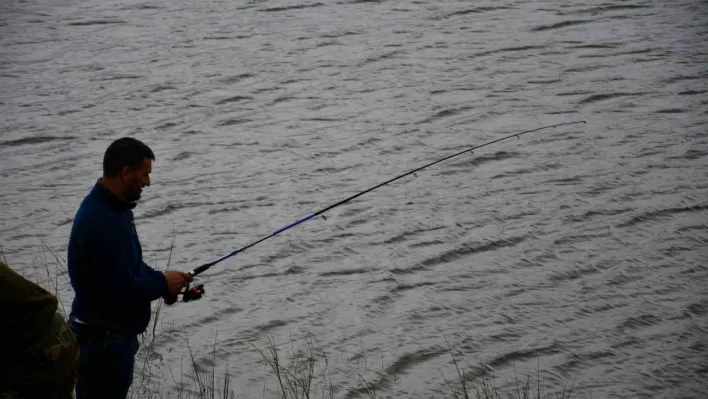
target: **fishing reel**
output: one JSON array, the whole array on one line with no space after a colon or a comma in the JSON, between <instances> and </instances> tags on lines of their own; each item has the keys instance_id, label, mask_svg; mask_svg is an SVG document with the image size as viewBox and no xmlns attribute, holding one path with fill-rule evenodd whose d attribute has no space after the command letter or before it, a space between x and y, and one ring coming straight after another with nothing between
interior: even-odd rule
<instances>
[{"instance_id":1,"label":"fishing reel","mask_svg":"<svg viewBox=\"0 0 708 399\"><path fill-rule=\"evenodd\" d=\"M204 284L199 284L194 286L190 288L189 283L182 294L183 296L183 301L186 302L197 300L201 298L205 294Z\"/></svg>"},{"instance_id":2,"label":"fishing reel","mask_svg":"<svg viewBox=\"0 0 708 399\"><path fill-rule=\"evenodd\" d=\"M170 305L175 304L178 300L178 296L182 294L182 301L187 302L197 300L203 296L205 292L204 284L199 284L194 286L190 288L189 283L186 287L184 292L179 293L173 297L165 298L164 299L165 304Z\"/></svg>"}]
</instances>

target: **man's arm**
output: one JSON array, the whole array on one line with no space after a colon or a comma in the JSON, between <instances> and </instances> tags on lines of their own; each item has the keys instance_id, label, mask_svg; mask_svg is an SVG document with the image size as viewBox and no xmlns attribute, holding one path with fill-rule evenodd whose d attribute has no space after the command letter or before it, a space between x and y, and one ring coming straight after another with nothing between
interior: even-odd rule
<instances>
[{"instance_id":1,"label":"man's arm","mask_svg":"<svg viewBox=\"0 0 708 399\"><path fill-rule=\"evenodd\" d=\"M168 285L164 274L150 268L142 273L135 273L143 268L142 261L131 259L127 250L132 244L129 233L122 233L110 220L92 233L82 244L82 249L87 257L87 266L92 269L92 273L95 280L92 283L94 289L102 296L114 298L120 296L151 301L169 294ZM130 264L133 262L142 262L138 265Z\"/></svg>"},{"instance_id":2,"label":"man's arm","mask_svg":"<svg viewBox=\"0 0 708 399\"><path fill-rule=\"evenodd\" d=\"M141 259L141 267L144 275L150 275L155 273L162 274L153 268L143 261ZM169 291L169 281L168 284L168 291L161 296L165 301L168 305L175 304L177 295L171 295ZM168 274L171 271L166 271L164 276L167 281Z\"/></svg>"},{"instance_id":3,"label":"man's arm","mask_svg":"<svg viewBox=\"0 0 708 399\"><path fill-rule=\"evenodd\" d=\"M156 279L160 277L166 281L167 287L166 291L162 293L161 297L169 293L169 285L167 280L167 276L166 276L169 271L164 272L164 273L157 270L153 268L146 263L141 259L141 266L142 276L150 276L145 278L154 278Z\"/></svg>"},{"instance_id":4,"label":"man's arm","mask_svg":"<svg viewBox=\"0 0 708 399\"><path fill-rule=\"evenodd\" d=\"M187 273L171 270L169 270L164 273L164 278L166 279L168 287L168 294L162 296L166 304L170 305L175 303L177 300L177 296L181 289L187 285L192 280L192 276ZM144 274L149 274L153 273L162 274L148 265L143 261L141 261L141 266Z\"/></svg>"}]
</instances>

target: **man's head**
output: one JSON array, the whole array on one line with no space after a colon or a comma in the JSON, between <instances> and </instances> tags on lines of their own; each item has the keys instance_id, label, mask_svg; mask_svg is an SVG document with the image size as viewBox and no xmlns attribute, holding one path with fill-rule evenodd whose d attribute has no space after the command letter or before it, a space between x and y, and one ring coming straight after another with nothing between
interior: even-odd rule
<instances>
[{"instance_id":1,"label":"man's head","mask_svg":"<svg viewBox=\"0 0 708 399\"><path fill-rule=\"evenodd\" d=\"M150 179L149 175L152 169L152 162L155 158L154 154L150 148L139 140L133 138L125 137L113 142L106 150L103 161L103 183L127 202L134 202L140 199L142 188L150 185Z\"/></svg>"}]
</instances>

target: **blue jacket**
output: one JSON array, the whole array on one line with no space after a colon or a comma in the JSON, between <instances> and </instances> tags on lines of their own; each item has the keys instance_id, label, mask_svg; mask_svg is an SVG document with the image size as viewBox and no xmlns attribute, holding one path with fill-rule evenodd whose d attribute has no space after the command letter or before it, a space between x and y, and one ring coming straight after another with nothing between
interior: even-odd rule
<instances>
[{"instance_id":1,"label":"blue jacket","mask_svg":"<svg viewBox=\"0 0 708 399\"><path fill-rule=\"evenodd\" d=\"M71 315L88 324L114 331L130 334L139 334L145 331L149 323L151 315L151 301L168 295L167 283L163 273L156 271L143 262L141 245L135 228L132 210L136 204L126 202L98 182L83 200L74 218L68 249L68 265L71 282L76 294L72 304Z\"/></svg>"}]
</instances>

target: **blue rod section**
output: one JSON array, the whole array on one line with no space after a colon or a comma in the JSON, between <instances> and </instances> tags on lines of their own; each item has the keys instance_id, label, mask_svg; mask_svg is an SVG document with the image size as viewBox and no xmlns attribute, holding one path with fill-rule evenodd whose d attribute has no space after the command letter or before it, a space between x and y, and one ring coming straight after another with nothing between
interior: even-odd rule
<instances>
[{"instance_id":1,"label":"blue rod section","mask_svg":"<svg viewBox=\"0 0 708 399\"><path fill-rule=\"evenodd\" d=\"M243 247L233 251L230 253L218 259L203 266L206 266L204 270L243 251L263 241L281 233L306 221L316 216L316 212L311 214L288 225L277 230L271 234L261 239ZM202 271L192 271L194 276Z\"/></svg>"},{"instance_id":2,"label":"blue rod section","mask_svg":"<svg viewBox=\"0 0 708 399\"><path fill-rule=\"evenodd\" d=\"M189 272L192 276L196 276L214 265L239 253L253 246L285 231L334 208L350 201L378 188L429 167L444 161L486 146L515 137L517 138L522 135L546 129L562 126L582 123L587 124L584 120L578 121L561 123L537 128L513 134L472 147L427 164L407 172L354 195L300 219L282 228L277 230L271 234L243 247L232 252L214 261L204 264Z\"/></svg>"},{"instance_id":3,"label":"blue rod section","mask_svg":"<svg viewBox=\"0 0 708 399\"><path fill-rule=\"evenodd\" d=\"M291 228L308 220L312 218L317 215L314 213L311 214L278 230L274 232L271 236L273 236Z\"/></svg>"}]
</instances>

